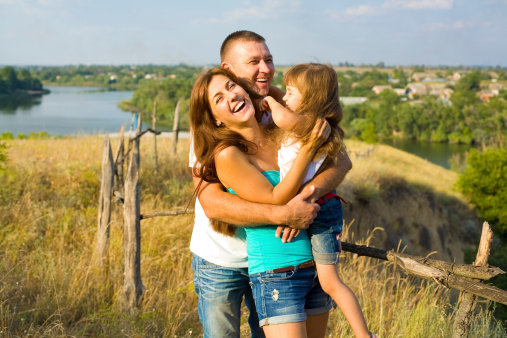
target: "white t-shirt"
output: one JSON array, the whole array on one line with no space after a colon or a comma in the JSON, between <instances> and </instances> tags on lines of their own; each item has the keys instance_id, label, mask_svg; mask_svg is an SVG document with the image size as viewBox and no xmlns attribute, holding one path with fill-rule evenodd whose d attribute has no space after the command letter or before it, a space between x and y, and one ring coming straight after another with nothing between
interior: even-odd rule
<instances>
[{"instance_id":1,"label":"white t-shirt","mask_svg":"<svg viewBox=\"0 0 507 338\"><path fill-rule=\"evenodd\" d=\"M289 139L281 145L281 147L278 153L278 163L280 170L280 181L284 178L293 164L295 159L297 156L301 147L300 142L294 142ZM327 155L321 155L316 161L312 161L309 166L303 181L303 184L307 182L313 178L325 160Z\"/></svg>"},{"instance_id":2,"label":"white t-shirt","mask_svg":"<svg viewBox=\"0 0 507 338\"><path fill-rule=\"evenodd\" d=\"M246 237L244 229L240 227L237 228L235 237L229 237L214 231L211 226L209 218L205 214L198 197L195 204L195 214L194 225L190 245L190 249L193 253L210 262L221 266L239 268L248 267L248 262L246 248ZM190 135L189 167L193 167L196 162L196 157L194 151L192 138Z\"/></svg>"},{"instance_id":3,"label":"white t-shirt","mask_svg":"<svg viewBox=\"0 0 507 338\"><path fill-rule=\"evenodd\" d=\"M210 262L221 266L239 268L248 267L248 260L246 248L246 235L245 230L241 227L237 228L235 237L229 237L214 231L211 226L209 218L206 216L198 198L196 197L194 225L190 245L190 249L193 253ZM197 161L193 146L192 131L190 131L189 167L193 168ZM260 125L266 125L270 123L271 119L271 113L265 112L262 117Z\"/></svg>"}]
</instances>

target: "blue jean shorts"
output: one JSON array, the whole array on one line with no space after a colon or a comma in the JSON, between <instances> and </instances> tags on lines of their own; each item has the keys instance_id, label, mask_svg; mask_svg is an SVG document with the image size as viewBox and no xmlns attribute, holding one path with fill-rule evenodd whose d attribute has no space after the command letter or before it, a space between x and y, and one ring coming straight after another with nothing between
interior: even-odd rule
<instances>
[{"instance_id":1,"label":"blue jean shorts","mask_svg":"<svg viewBox=\"0 0 507 338\"><path fill-rule=\"evenodd\" d=\"M259 324L261 327L265 325L307 321L307 315L317 315L328 312L332 308L331 299L322 289L318 280L315 266L302 269L298 269L291 271L278 273L274 273L270 270L260 273L250 275L250 282L259 320Z\"/></svg>"},{"instance_id":2,"label":"blue jean shorts","mask_svg":"<svg viewBox=\"0 0 507 338\"><path fill-rule=\"evenodd\" d=\"M328 265L339 263L339 254L341 250L341 241L336 239L337 235L341 234L343 226L343 213L341 200L337 197L333 197L321 205L321 208L314 221L307 230L311 240L312 252L316 263Z\"/></svg>"}]
</instances>

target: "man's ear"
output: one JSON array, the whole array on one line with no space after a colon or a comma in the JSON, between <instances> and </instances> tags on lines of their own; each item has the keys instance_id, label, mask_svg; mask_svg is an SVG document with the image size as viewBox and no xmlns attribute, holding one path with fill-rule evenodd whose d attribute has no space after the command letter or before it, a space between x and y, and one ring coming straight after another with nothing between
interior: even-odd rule
<instances>
[{"instance_id":1,"label":"man's ear","mask_svg":"<svg viewBox=\"0 0 507 338\"><path fill-rule=\"evenodd\" d=\"M222 61L221 67L232 72L233 72L233 66L229 63L225 61L223 63Z\"/></svg>"}]
</instances>

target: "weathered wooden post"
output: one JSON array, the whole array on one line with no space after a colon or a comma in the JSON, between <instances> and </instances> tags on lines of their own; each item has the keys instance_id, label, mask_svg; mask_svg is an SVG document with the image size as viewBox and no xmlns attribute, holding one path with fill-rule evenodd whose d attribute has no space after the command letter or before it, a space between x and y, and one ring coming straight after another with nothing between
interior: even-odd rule
<instances>
[{"instance_id":1,"label":"weathered wooden post","mask_svg":"<svg viewBox=\"0 0 507 338\"><path fill-rule=\"evenodd\" d=\"M172 143L173 147L173 154L177 154L177 144L178 140L179 124L180 110L181 102L181 98L180 98L177 103L174 116L173 131Z\"/></svg>"},{"instance_id":2,"label":"weathered wooden post","mask_svg":"<svg viewBox=\"0 0 507 338\"><path fill-rule=\"evenodd\" d=\"M137 162L138 168L140 167L140 145L141 131L142 125L141 114L136 114L137 120L137 126L134 143L134 158L135 158Z\"/></svg>"},{"instance_id":3,"label":"weathered wooden post","mask_svg":"<svg viewBox=\"0 0 507 338\"><path fill-rule=\"evenodd\" d=\"M157 138L156 140L157 135L155 132L153 133L154 139L154 152L155 168L155 172L158 176L158 163L157 144ZM152 127L153 131L157 131L156 130L156 118L157 104L155 101L154 104L152 118Z\"/></svg>"},{"instance_id":4,"label":"weathered wooden post","mask_svg":"<svg viewBox=\"0 0 507 338\"><path fill-rule=\"evenodd\" d=\"M111 200L114 177L114 166L112 152L109 138L106 134L103 147L102 169L101 186L99 198L98 220L97 243L97 257L101 268L107 266L109 241L109 230L111 215Z\"/></svg>"},{"instance_id":5,"label":"weathered wooden post","mask_svg":"<svg viewBox=\"0 0 507 338\"><path fill-rule=\"evenodd\" d=\"M135 124L136 127L137 126L136 121L137 123L137 118L138 114L136 113L132 113L132 117L131 122L129 129L128 136L128 146L127 155L131 147L132 134L132 130ZM130 155L129 157L128 155L126 165L128 169L129 165Z\"/></svg>"},{"instance_id":6,"label":"weathered wooden post","mask_svg":"<svg viewBox=\"0 0 507 338\"><path fill-rule=\"evenodd\" d=\"M127 174L125 185L124 218L124 238L123 242L124 264L124 290L126 310L129 314L133 314L140 301L144 288L141 279L140 254L141 244L140 221L140 199L139 176L139 168L135 153L133 153L130 163Z\"/></svg>"},{"instance_id":7,"label":"weathered wooden post","mask_svg":"<svg viewBox=\"0 0 507 338\"><path fill-rule=\"evenodd\" d=\"M123 195L124 177L124 170L123 166L124 162L124 128L122 125L120 132L120 140L116 152L114 160L115 167L115 171L114 192L118 191L119 193Z\"/></svg>"},{"instance_id":8,"label":"weathered wooden post","mask_svg":"<svg viewBox=\"0 0 507 338\"><path fill-rule=\"evenodd\" d=\"M453 327L453 331L452 338L468 337L471 319L477 304L477 296L466 292L463 292L461 300ZM474 265L477 266L485 266L489 257L491 244L493 239L493 233L488 223L484 222L479 248ZM480 279L471 279L471 283L480 283Z\"/></svg>"}]
</instances>

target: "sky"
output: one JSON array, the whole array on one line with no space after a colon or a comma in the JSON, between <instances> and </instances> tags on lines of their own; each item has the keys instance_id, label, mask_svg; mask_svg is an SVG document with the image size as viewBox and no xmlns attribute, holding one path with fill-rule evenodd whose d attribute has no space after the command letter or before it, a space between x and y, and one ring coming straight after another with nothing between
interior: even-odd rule
<instances>
[{"instance_id":1,"label":"sky","mask_svg":"<svg viewBox=\"0 0 507 338\"><path fill-rule=\"evenodd\" d=\"M276 64L289 65L304 62L326 62L334 64L349 62L357 65L383 62L387 65L507 66L507 0L387 0L373 1L361 0L351 1L329 0L266 0L248 1L210 0L206 1L178 0L145 0L141 1L115 0L0 0L0 65L49 65L90 64L109 65L132 64L163 64L212 65L219 64L219 47L227 35L238 30L251 30L264 36Z\"/></svg>"}]
</instances>

